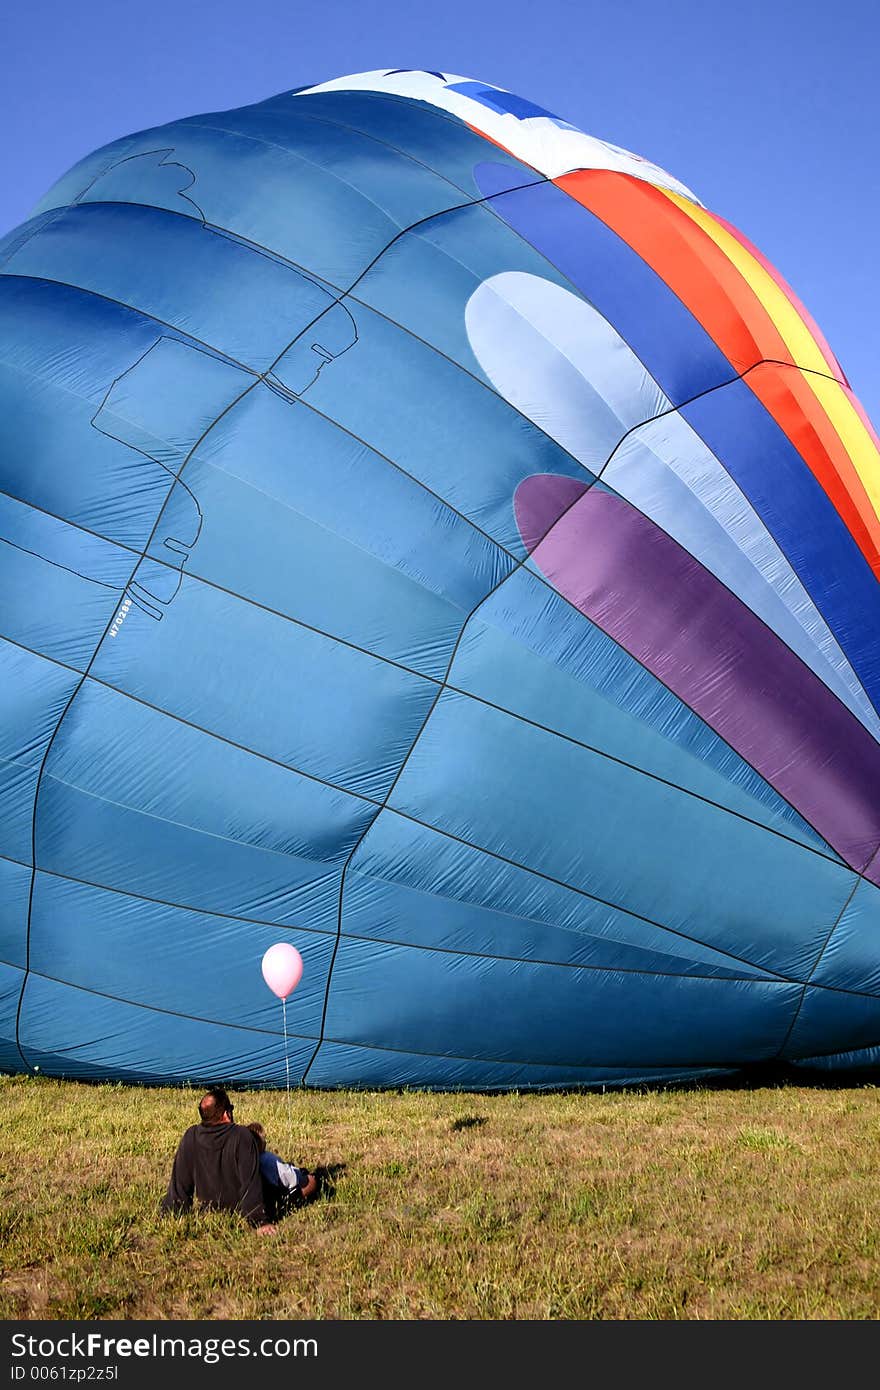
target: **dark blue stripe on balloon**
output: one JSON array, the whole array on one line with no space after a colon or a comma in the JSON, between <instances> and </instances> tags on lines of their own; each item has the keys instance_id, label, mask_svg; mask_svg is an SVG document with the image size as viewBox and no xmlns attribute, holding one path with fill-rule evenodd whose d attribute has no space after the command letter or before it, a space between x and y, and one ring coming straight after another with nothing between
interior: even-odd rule
<instances>
[{"instance_id":1,"label":"dark blue stripe on balloon","mask_svg":"<svg viewBox=\"0 0 880 1390\"><path fill-rule=\"evenodd\" d=\"M621 238L585 208L551 182L509 192L509 173L505 166L482 164L475 173L483 194L492 198L492 208L549 260L580 290L626 341L675 405L736 377L736 370L685 306L646 263Z\"/></svg>"},{"instance_id":2,"label":"dark blue stripe on balloon","mask_svg":"<svg viewBox=\"0 0 880 1390\"><path fill-rule=\"evenodd\" d=\"M780 427L743 380L683 407L681 412L741 488L789 560L835 636L875 707L880 711L880 647L876 641L880 625L880 586L832 502Z\"/></svg>"}]
</instances>

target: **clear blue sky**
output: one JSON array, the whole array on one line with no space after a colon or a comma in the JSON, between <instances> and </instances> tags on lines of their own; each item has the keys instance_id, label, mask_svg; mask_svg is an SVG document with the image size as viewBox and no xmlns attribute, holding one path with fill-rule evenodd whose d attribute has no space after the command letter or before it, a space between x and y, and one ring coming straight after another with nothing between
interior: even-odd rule
<instances>
[{"instance_id":1,"label":"clear blue sky","mask_svg":"<svg viewBox=\"0 0 880 1390\"><path fill-rule=\"evenodd\" d=\"M880 218L880 4L875 0L495 0L311 0L152 0L136 5L119 0L32 0L5 9L0 64L0 232L21 221L51 182L82 155L113 138L178 116L240 105L294 87L376 67L425 67L479 77L519 92L592 133L629 147L666 167L745 231L784 273L817 318L876 424L880 424L880 286L877 271Z\"/></svg>"}]
</instances>

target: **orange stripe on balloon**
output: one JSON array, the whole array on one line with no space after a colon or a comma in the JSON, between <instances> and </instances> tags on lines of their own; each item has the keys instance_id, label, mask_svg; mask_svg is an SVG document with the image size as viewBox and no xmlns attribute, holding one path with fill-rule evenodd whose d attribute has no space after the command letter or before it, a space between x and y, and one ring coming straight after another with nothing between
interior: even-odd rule
<instances>
[{"instance_id":1,"label":"orange stripe on balloon","mask_svg":"<svg viewBox=\"0 0 880 1390\"><path fill-rule=\"evenodd\" d=\"M581 170L558 177L556 184L598 217L638 253L694 314L740 373L766 357L792 359L773 321L721 249L657 187L626 174L603 170Z\"/></svg>"},{"instance_id":2,"label":"orange stripe on balloon","mask_svg":"<svg viewBox=\"0 0 880 1390\"><path fill-rule=\"evenodd\" d=\"M799 368L765 362L754 369L744 378L747 384L780 426L804 459L834 505L875 574L880 578L880 521L858 473L825 412L818 408L811 384Z\"/></svg>"}]
</instances>

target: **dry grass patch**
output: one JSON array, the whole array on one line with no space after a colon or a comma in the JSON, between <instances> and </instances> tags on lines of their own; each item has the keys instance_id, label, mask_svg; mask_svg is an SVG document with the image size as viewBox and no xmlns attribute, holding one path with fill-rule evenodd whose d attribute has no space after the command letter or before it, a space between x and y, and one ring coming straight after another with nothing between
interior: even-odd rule
<instances>
[{"instance_id":1,"label":"dry grass patch","mask_svg":"<svg viewBox=\"0 0 880 1390\"><path fill-rule=\"evenodd\" d=\"M424 1093L296 1092L289 1140L286 1096L267 1092L236 1093L236 1117L261 1119L279 1152L311 1167L326 1166L333 1176L323 1200L285 1219L275 1239L258 1237L241 1221L218 1213L163 1221L157 1211L178 1137L195 1116L196 1092L0 1077L4 1122L0 1136L0 1315L6 1318L567 1318L876 1318L880 1313L879 1091L871 1086L837 1090L800 1086L580 1094L461 1095Z\"/></svg>"}]
</instances>

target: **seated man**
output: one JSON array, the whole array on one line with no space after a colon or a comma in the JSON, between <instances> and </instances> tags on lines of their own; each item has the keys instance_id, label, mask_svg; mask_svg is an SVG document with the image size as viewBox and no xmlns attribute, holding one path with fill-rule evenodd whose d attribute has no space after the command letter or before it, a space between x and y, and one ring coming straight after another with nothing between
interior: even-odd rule
<instances>
[{"instance_id":1,"label":"seated man","mask_svg":"<svg viewBox=\"0 0 880 1390\"><path fill-rule=\"evenodd\" d=\"M275 1227L267 1221L260 1167L261 1147L250 1129L233 1123L233 1106L224 1088L212 1086L199 1102L200 1124L188 1128L180 1141L174 1160L170 1184L160 1207L164 1213L178 1213L191 1209L194 1195L204 1207L240 1212L260 1233L275 1234Z\"/></svg>"}]
</instances>

